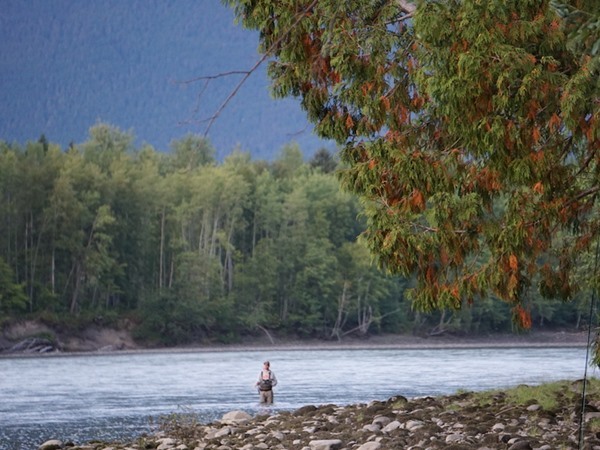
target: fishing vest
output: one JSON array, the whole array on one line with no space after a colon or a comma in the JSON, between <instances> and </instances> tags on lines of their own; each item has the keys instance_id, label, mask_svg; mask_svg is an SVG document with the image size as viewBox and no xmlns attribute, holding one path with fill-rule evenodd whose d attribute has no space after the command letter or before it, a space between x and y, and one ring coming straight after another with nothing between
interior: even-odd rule
<instances>
[{"instance_id":1,"label":"fishing vest","mask_svg":"<svg viewBox=\"0 0 600 450\"><path fill-rule=\"evenodd\" d=\"M268 371L269 377L268 379L263 379L263 371L261 371L260 375L259 390L264 391L268 391L272 390L271 370Z\"/></svg>"}]
</instances>

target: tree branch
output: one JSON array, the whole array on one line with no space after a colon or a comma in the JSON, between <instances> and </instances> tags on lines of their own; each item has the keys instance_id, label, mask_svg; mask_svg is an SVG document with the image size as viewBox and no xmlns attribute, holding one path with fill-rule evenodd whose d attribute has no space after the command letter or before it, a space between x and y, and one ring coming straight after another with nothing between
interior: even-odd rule
<instances>
[{"instance_id":1,"label":"tree branch","mask_svg":"<svg viewBox=\"0 0 600 450\"><path fill-rule=\"evenodd\" d=\"M216 75L199 77L186 81L185 84L189 84L200 81L204 81L208 84L211 80L234 75L244 75L241 79L218 108L214 114L200 122L208 122L203 136L207 136L213 124L217 119L225 108L236 95L249 77L258 69L259 66L273 54L273 50L278 46L299 23L304 17L306 13L311 10L317 5L319 0L313 0L309 6L297 14L295 19L291 26L266 50L264 54L249 70L241 71L233 71L221 73ZM202 93L206 89L207 85L206 83Z\"/></svg>"}]
</instances>

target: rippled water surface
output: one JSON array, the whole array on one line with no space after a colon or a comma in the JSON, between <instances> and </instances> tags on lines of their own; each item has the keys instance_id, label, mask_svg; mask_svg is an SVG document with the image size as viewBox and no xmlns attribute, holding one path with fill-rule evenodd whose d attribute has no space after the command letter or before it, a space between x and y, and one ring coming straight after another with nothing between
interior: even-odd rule
<instances>
[{"instance_id":1,"label":"rippled water surface","mask_svg":"<svg viewBox=\"0 0 600 450\"><path fill-rule=\"evenodd\" d=\"M93 440L132 440L141 433L149 431L160 416L172 413L193 412L203 423L219 418L226 412L239 409L252 413L259 411L254 383L265 359L269 359L278 379L273 410L291 410L307 404L350 404L386 399L395 395L410 397L453 393L459 390L482 390L566 379L581 379L585 371L586 348L544 348L486 349L371 350L299 350L147 353L0 359L0 450L35 450L42 441L55 438L80 444ZM597 370L588 368L588 376L597 376Z\"/></svg>"}]
</instances>

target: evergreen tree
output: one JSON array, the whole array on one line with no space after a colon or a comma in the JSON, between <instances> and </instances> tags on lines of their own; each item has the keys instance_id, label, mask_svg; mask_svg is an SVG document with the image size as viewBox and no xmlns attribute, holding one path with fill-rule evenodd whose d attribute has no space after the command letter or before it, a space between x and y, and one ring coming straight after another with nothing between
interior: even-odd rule
<instances>
[{"instance_id":1,"label":"evergreen tree","mask_svg":"<svg viewBox=\"0 0 600 450\"><path fill-rule=\"evenodd\" d=\"M572 0L563 15L546 0L438 1L314 0L275 3L268 0L228 0L245 26L260 30L260 49L273 58L269 68L275 96L297 96L320 135L337 140L342 147L342 183L364 200L368 222L367 242L383 268L418 281L411 293L416 306L423 311L457 309L494 295L508 303L517 326L530 327L529 286L539 277L545 296L571 299L574 291L573 271L579 257L598 237L600 223L596 214L600 163L599 116L598 2ZM572 239L564 242L559 231L571 234ZM574 7L580 14L570 15Z\"/></svg>"}]
</instances>

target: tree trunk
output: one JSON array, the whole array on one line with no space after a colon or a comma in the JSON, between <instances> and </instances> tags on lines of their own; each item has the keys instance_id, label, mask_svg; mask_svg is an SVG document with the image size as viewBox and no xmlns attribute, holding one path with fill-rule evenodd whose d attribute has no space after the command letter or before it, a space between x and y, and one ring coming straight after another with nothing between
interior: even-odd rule
<instances>
[{"instance_id":1,"label":"tree trunk","mask_svg":"<svg viewBox=\"0 0 600 450\"><path fill-rule=\"evenodd\" d=\"M160 232L160 237L159 260L159 273L158 282L159 292L161 291L163 286L164 272L164 253L165 231L165 207L163 207L161 215Z\"/></svg>"},{"instance_id":2,"label":"tree trunk","mask_svg":"<svg viewBox=\"0 0 600 450\"><path fill-rule=\"evenodd\" d=\"M338 300L338 308L336 321L333 328L331 333L331 337L337 337L338 340L342 340L340 335L342 326L342 323L347 297L347 293L349 282L345 279L341 295Z\"/></svg>"},{"instance_id":3,"label":"tree trunk","mask_svg":"<svg viewBox=\"0 0 600 450\"><path fill-rule=\"evenodd\" d=\"M50 275L51 281L51 293L54 294L55 292L55 273L56 269L55 254L55 249L54 244L53 244L51 256L51 277Z\"/></svg>"},{"instance_id":4,"label":"tree trunk","mask_svg":"<svg viewBox=\"0 0 600 450\"><path fill-rule=\"evenodd\" d=\"M74 283L75 283L71 299L70 309L70 313L73 314L76 312L78 304L78 298L80 286L80 277L81 279L80 270L80 263L81 262L77 261L73 271L75 275Z\"/></svg>"}]
</instances>

